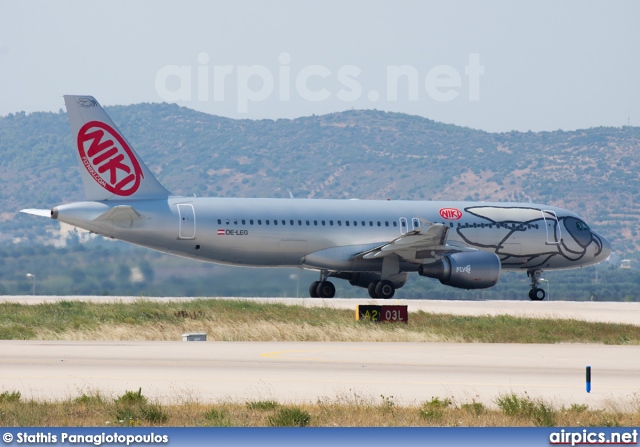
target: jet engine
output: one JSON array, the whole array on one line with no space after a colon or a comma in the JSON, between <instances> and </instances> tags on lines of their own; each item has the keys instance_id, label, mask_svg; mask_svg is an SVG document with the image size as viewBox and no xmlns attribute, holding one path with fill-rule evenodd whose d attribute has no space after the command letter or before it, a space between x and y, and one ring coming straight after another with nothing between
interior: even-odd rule
<instances>
[{"instance_id":1,"label":"jet engine","mask_svg":"<svg viewBox=\"0 0 640 447\"><path fill-rule=\"evenodd\" d=\"M434 263L422 265L418 268L418 273L423 276L439 279L442 284L453 287L465 289L480 289L492 287L496 284L499 278L501 266L499 258L496 254L480 251L475 252L463 252L444 255L441 259Z\"/></svg>"}]
</instances>

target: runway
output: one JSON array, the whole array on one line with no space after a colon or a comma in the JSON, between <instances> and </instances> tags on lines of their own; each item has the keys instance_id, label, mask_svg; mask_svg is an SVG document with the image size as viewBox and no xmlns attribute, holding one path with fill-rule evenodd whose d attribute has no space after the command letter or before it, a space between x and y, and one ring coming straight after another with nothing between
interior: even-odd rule
<instances>
[{"instance_id":1,"label":"runway","mask_svg":"<svg viewBox=\"0 0 640 447\"><path fill-rule=\"evenodd\" d=\"M495 407L495 397L510 392L542 398L556 405L587 404L591 408L607 407L613 402L626 405L634 402L634 393L640 392L640 348L634 346L413 343L161 342L102 342L0 341L3 390L20 391L23 397L49 400L71 398L96 390L113 397L141 387L145 395L165 403L197 400L201 402L275 400L282 402L351 401L362 400L380 404L384 395L399 404L418 404L433 397L453 397L458 404L475 401ZM585 390L585 365L592 366L593 391L588 395Z\"/></svg>"},{"instance_id":2,"label":"runway","mask_svg":"<svg viewBox=\"0 0 640 447\"><path fill-rule=\"evenodd\" d=\"M640 347L572 344L544 345L540 344L420 343L159 342L0 341L2 390L21 391L23 398L56 399L72 398L96 390L113 397L142 387L144 394L165 403L198 400L203 402L269 400L284 402L314 402L318 399L352 401L357 399L380 403L384 395L399 404L418 404L433 397L453 397L458 404L475 401L494 406L498 395L512 392L542 398L557 405L586 404L592 409L640 402ZM261 298L242 298L266 302L354 309L358 303L407 304L410 310L465 315L511 315L536 318L566 318L640 325L640 303L589 302L461 301ZM134 301L136 297L5 297L0 300L33 304L63 300L112 301ZM592 393L585 392L585 368L592 366ZM143 298L161 301L190 299L186 298Z\"/></svg>"}]
</instances>

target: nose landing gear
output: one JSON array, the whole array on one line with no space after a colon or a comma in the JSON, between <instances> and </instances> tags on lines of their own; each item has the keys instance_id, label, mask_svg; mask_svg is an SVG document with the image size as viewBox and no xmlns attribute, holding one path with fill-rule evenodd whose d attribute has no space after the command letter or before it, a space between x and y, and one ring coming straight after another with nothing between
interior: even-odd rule
<instances>
[{"instance_id":1,"label":"nose landing gear","mask_svg":"<svg viewBox=\"0 0 640 447\"><path fill-rule=\"evenodd\" d=\"M537 301L541 301L545 299L546 293L543 289L539 287L539 281L543 271L541 270L530 270L526 272L531 282L531 289L529 292L529 296L530 300Z\"/></svg>"}]
</instances>

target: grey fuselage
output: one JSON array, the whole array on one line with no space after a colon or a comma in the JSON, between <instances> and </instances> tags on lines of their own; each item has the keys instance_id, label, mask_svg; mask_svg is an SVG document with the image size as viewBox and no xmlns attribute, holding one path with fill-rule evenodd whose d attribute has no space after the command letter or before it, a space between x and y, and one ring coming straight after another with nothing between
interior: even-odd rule
<instances>
[{"instance_id":1,"label":"grey fuselage","mask_svg":"<svg viewBox=\"0 0 640 447\"><path fill-rule=\"evenodd\" d=\"M103 235L160 251L209 262L246 266L283 266L336 271L379 271L382 263L375 260L352 259L353 255L386 243L419 226L425 221L444 224L450 227L447 243L452 246L469 247L497 254L503 270L535 270L568 269L595 264L605 259L611 251L608 241L590 228L575 214L557 207L525 203L374 200L195 198L171 196L163 199L115 200L73 203L54 207L52 217L69 224ZM401 264L401 271L416 271L420 264L431 262L437 254L416 253L415 257L407 256ZM117 206L134 208L138 215L137 219L121 215L114 219L96 219Z\"/></svg>"}]
</instances>

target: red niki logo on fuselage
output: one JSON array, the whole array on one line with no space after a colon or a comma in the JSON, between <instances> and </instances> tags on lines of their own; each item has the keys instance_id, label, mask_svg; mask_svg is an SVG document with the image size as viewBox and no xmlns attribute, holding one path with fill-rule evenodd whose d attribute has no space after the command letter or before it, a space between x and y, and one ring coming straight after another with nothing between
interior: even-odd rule
<instances>
[{"instance_id":1,"label":"red niki logo on fuselage","mask_svg":"<svg viewBox=\"0 0 640 447\"><path fill-rule=\"evenodd\" d=\"M143 174L139 163L127 143L111 126L99 121L91 121L82 126L78 134L77 145L82 163L95 181L108 191L119 196L129 196L135 193L139 188Z\"/></svg>"},{"instance_id":2,"label":"red niki logo on fuselage","mask_svg":"<svg viewBox=\"0 0 640 447\"><path fill-rule=\"evenodd\" d=\"M444 208L440 209L439 213L441 217L447 220L458 220L462 217L462 213L459 209L455 208Z\"/></svg>"}]
</instances>

